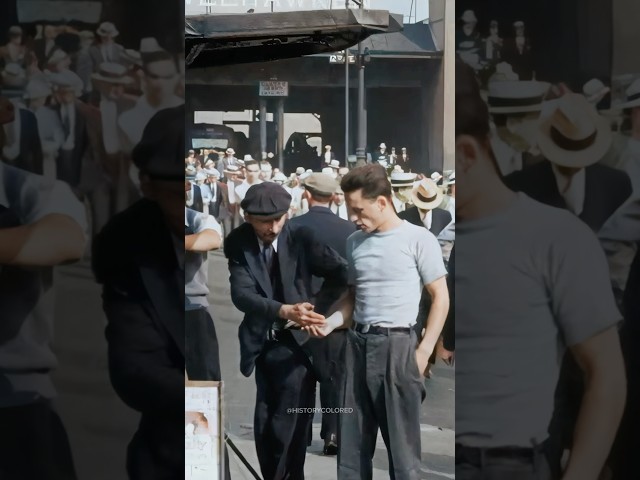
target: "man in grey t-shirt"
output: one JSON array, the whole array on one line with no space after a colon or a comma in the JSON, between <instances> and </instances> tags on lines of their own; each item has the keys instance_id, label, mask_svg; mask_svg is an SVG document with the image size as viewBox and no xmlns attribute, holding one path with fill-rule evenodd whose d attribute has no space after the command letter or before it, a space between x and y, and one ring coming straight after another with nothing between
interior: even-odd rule
<instances>
[{"instance_id":1,"label":"man in grey t-shirt","mask_svg":"<svg viewBox=\"0 0 640 480\"><path fill-rule=\"evenodd\" d=\"M391 479L421 479L420 406L426 395L424 373L444 325L449 306L446 273L439 244L434 236L423 228L407 223L398 217L393 206L391 186L383 166L372 164L353 169L342 180L341 186L359 229L347 239L350 294L338 307L338 311L327 319L327 327L307 327L312 335L323 335L353 321L353 328L349 330L346 351L346 391L344 407L354 411L341 414L338 462L338 479L370 479L378 429L381 430L390 459ZM425 287L433 299L423 339L418 340L413 327L416 321L421 293Z\"/></svg>"},{"instance_id":2,"label":"man in grey t-shirt","mask_svg":"<svg viewBox=\"0 0 640 480\"><path fill-rule=\"evenodd\" d=\"M541 204L524 195L513 192L504 185L491 147L487 108L482 99L474 72L459 60L456 64L456 173L461 187L457 194L456 285L456 476L457 480L548 479L598 479L610 449L623 411L625 394L624 368L616 326L620 319L608 279L608 271L603 252L590 229L568 212ZM545 457L555 389L564 348L570 349L584 373L586 386L573 438L573 446L565 472L552 472Z\"/></svg>"}]
</instances>

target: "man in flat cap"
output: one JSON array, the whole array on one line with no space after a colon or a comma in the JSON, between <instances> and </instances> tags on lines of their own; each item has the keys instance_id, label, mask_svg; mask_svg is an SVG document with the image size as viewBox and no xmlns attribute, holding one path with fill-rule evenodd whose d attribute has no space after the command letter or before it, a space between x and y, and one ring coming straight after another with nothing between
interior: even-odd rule
<instances>
[{"instance_id":1,"label":"man in flat cap","mask_svg":"<svg viewBox=\"0 0 640 480\"><path fill-rule=\"evenodd\" d=\"M124 402L142 415L139 427L128 448L127 469L130 479L181 478L184 470L183 418L185 369L190 379L199 380L198 373L208 368L208 364L189 354L193 345L193 330L206 331L197 352L205 351L213 345L212 323L205 325L185 324L185 304L186 251L191 241L185 234L184 179L184 106L160 110L152 117L132 155L133 161L139 170L143 198L112 219L93 242L93 269L97 279L103 286L103 305L108 321L106 332L111 380L115 390Z\"/></svg>"},{"instance_id":2,"label":"man in flat cap","mask_svg":"<svg viewBox=\"0 0 640 480\"><path fill-rule=\"evenodd\" d=\"M330 176L322 173L313 173L302 182L305 188L303 195L310 207L308 212L291 220L291 225L307 227L314 231L319 242L332 248L346 261L346 248L347 238L357 230L354 223L344 220L330 210L330 205L334 195L339 188L337 181ZM343 361L346 332L343 328L332 332L319 346L320 361L324 363L324 367L328 375L320 383L320 394L321 404L324 409L335 409L341 407L341 387L344 381L344 368ZM324 455L337 455L338 415L334 413L328 413L324 411L322 417L322 428L320 434L324 441ZM321 279L314 279L314 293L321 288Z\"/></svg>"},{"instance_id":3,"label":"man in flat cap","mask_svg":"<svg viewBox=\"0 0 640 480\"><path fill-rule=\"evenodd\" d=\"M254 422L255 443L263 478L273 480L304 479L304 465L313 414L315 387L318 375L307 344L308 336L300 327L310 325L324 325L324 312L336 301L346 288L346 265L337 252L319 242L308 228L287 223L287 214L292 198L278 183L264 182L250 187L241 205L245 213L245 223L230 233L225 242L225 254L229 262L231 293L233 304L245 314L239 330L241 353L240 371L247 377L255 370L257 393ZM313 298L313 276L324 278L318 297Z\"/></svg>"}]
</instances>

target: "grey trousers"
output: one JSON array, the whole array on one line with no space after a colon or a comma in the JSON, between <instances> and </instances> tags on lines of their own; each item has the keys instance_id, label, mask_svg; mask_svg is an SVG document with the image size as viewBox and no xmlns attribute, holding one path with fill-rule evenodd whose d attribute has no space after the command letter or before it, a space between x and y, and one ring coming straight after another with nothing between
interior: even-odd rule
<instances>
[{"instance_id":1,"label":"grey trousers","mask_svg":"<svg viewBox=\"0 0 640 480\"><path fill-rule=\"evenodd\" d=\"M346 377L343 410L339 418L338 480L371 480L373 471L372 460L375 452L378 429L380 429L388 453L390 478L397 480L412 480L421 478L420 406L426 395L424 379L418 368L415 356L417 337L413 329L408 333L393 332L389 335L362 334L352 330L348 332L345 361Z\"/></svg>"}]
</instances>

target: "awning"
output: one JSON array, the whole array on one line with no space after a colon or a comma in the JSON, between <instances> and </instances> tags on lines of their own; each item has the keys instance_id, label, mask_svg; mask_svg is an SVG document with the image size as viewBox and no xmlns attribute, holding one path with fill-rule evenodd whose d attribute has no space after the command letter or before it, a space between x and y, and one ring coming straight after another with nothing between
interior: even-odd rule
<instances>
[{"instance_id":1,"label":"awning","mask_svg":"<svg viewBox=\"0 0 640 480\"><path fill-rule=\"evenodd\" d=\"M374 34L401 31L403 27L401 22L387 11L381 10L362 10L328 10L220 15L208 15L186 16L185 21L185 55L187 68L194 68L230 64L258 62L338 51L352 46Z\"/></svg>"}]
</instances>

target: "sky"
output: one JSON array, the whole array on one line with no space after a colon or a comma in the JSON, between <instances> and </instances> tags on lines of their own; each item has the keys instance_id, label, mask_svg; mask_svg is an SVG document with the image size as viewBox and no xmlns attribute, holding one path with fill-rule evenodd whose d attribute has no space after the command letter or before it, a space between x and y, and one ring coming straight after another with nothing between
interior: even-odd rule
<instances>
[{"instance_id":1,"label":"sky","mask_svg":"<svg viewBox=\"0 0 640 480\"><path fill-rule=\"evenodd\" d=\"M206 6L200 4L211 3L211 13L243 13L252 8L257 12L270 12L270 0L185 0L185 14L199 14L206 13ZM365 0L365 4L368 4L369 8L375 9L388 10L393 13L402 13L405 17L407 22L412 3L414 3L414 16L417 2L417 20L425 20L428 16L428 0L383 0ZM344 8L345 0L275 0L274 11L307 10L328 8L332 1L334 8ZM411 22L416 20L412 17Z\"/></svg>"}]
</instances>

